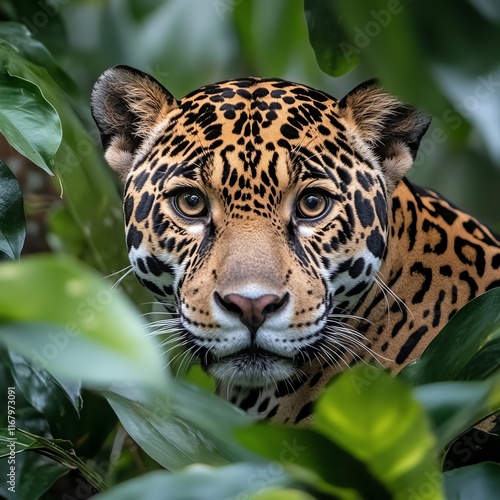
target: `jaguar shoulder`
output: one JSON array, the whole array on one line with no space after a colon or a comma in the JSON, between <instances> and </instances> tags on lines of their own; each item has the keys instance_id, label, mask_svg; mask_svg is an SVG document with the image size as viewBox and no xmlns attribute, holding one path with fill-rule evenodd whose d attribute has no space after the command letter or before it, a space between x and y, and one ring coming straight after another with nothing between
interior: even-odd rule
<instances>
[{"instance_id":1,"label":"jaguar shoulder","mask_svg":"<svg viewBox=\"0 0 500 500\"><path fill-rule=\"evenodd\" d=\"M417 357L459 308L478 295L500 284L500 242L489 229L433 192L414 187L403 177L410 167L431 118L382 91L373 81L364 83L339 100L312 88L278 79L245 78L208 85L178 101L152 77L124 65L107 70L94 85L92 111L102 136L106 159L124 181L124 208L127 244L131 265L140 282L149 289L171 314L172 334L218 383L218 392L255 416L300 423L310 419L312 403L324 385L341 370L361 360L377 359L395 373Z\"/></svg>"}]
</instances>

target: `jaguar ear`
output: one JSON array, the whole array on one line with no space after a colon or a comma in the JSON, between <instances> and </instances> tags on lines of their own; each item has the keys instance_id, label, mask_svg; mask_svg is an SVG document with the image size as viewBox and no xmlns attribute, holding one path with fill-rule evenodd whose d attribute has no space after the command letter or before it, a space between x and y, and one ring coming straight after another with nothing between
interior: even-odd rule
<instances>
[{"instance_id":1,"label":"jaguar ear","mask_svg":"<svg viewBox=\"0 0 500 500\"><path fill-rule=\"evenodd\" d=\"M354 89L339 101L339 112L349 124L359 132L360 138L379 162L386 179L388 189L391 193L397 183L401 180L413 163L422 137L430 124L431 117L425 113L415 109L384 91L375 80L369 80Z\"/></svg>"},{"instance_id":2,"label":"jaguar ear","mask_svg":"<svg viewBox=\"0 0 500 500\"><path fill-rule=\"evenodd\" d=\"M94 86L91 97L91 107L93 117L100 131L106 159L110 166L124 179L131 168L134 156L138 149L151 134L154 128L166 118L169 112L179 105L172 95L158 82L152 77L136 69L126 66L116 66L105 71L99 78Z\"/></svg>"}]
</instances>

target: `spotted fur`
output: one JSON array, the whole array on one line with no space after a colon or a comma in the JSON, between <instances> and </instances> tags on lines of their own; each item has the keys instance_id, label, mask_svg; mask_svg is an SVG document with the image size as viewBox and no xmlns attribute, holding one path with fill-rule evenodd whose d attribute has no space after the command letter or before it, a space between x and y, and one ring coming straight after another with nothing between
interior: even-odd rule
<instances>
[{"instance_id":1,"label":"spotted fur","mask_svg":"<svg viewBox=\"0 0 500 500\"><path fill-rule=\"evenodd\" d=\"M413 162L420 141L431 119L387 94L372 81L359 86L340 100L306 86L276 79L245 78L206 86L178 101L152 77L122 65L105 72L97 82L92 95L92 112L101 132L107 161L123 177L126 242L132 267L138 278L173 315L169 324L180 342L218 382L218 392L255 416L295 422L308 421L317 393L337 372L358 361L376 358L394 373L419 356L432 339L461 306L483 292L500 285L500 242L486 227L433 192L412 186L404 177Z\"/></svg>"}]
</instances>

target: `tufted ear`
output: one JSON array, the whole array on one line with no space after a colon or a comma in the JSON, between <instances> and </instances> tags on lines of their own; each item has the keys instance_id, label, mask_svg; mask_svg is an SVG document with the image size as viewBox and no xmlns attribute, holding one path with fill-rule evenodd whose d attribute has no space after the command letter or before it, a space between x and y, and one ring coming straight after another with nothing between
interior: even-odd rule
<instances>
[{"instance_id":1,"label":"tufted ear","mask_svg":"<svg viewBox=\"0 0 500 500\"><path fill-rule=\"evenodd\" d=\"M389 192L393 190L397 183L402 179L413 163L422 137L430 124L431 117L425 113L415 109L384 91L374 80L369 80L348 93L339 103L340 114L357 130L362 141L377 158L385 175Z\"/></svg>"},{"instance_id":2,"label":"tufted ear","mask_svg":"<svg viewBox=\"0 0 500 500\"><path fill-rule=\"evenodd\" d=\"M134 154L157 125L165 119L168 113L177 107L178 103L170 93L158 82L152 77L136 69L126 66L116 66L105 71L99 78L94 86L91 97L91 104L92 114L100 131L106 159L110 166L124 179L127 175L132 165Z\"/></svg>"}]
</instances>

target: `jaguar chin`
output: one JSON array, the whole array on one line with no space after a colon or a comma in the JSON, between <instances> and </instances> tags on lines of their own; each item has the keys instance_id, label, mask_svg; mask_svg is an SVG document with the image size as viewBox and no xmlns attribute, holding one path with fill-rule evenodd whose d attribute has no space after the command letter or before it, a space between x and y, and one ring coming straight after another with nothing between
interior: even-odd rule
<instances>
[{"instance_id":1,"label":"jaguar chin","mask_svg":"<svg viewBox=\"0 0 500 500\"><path fill-rule=\"evenodd\" d=\"M297 377L300 373L299 369L295 364L293 358L287 358L276 355L272 353L257 349L253 350L249 350L241 351L230 356L202 360L203 367L207 373L226 386L236 386L250 388L271 386L275 386L279 382Z\"/></svg>"}]
</instances>

